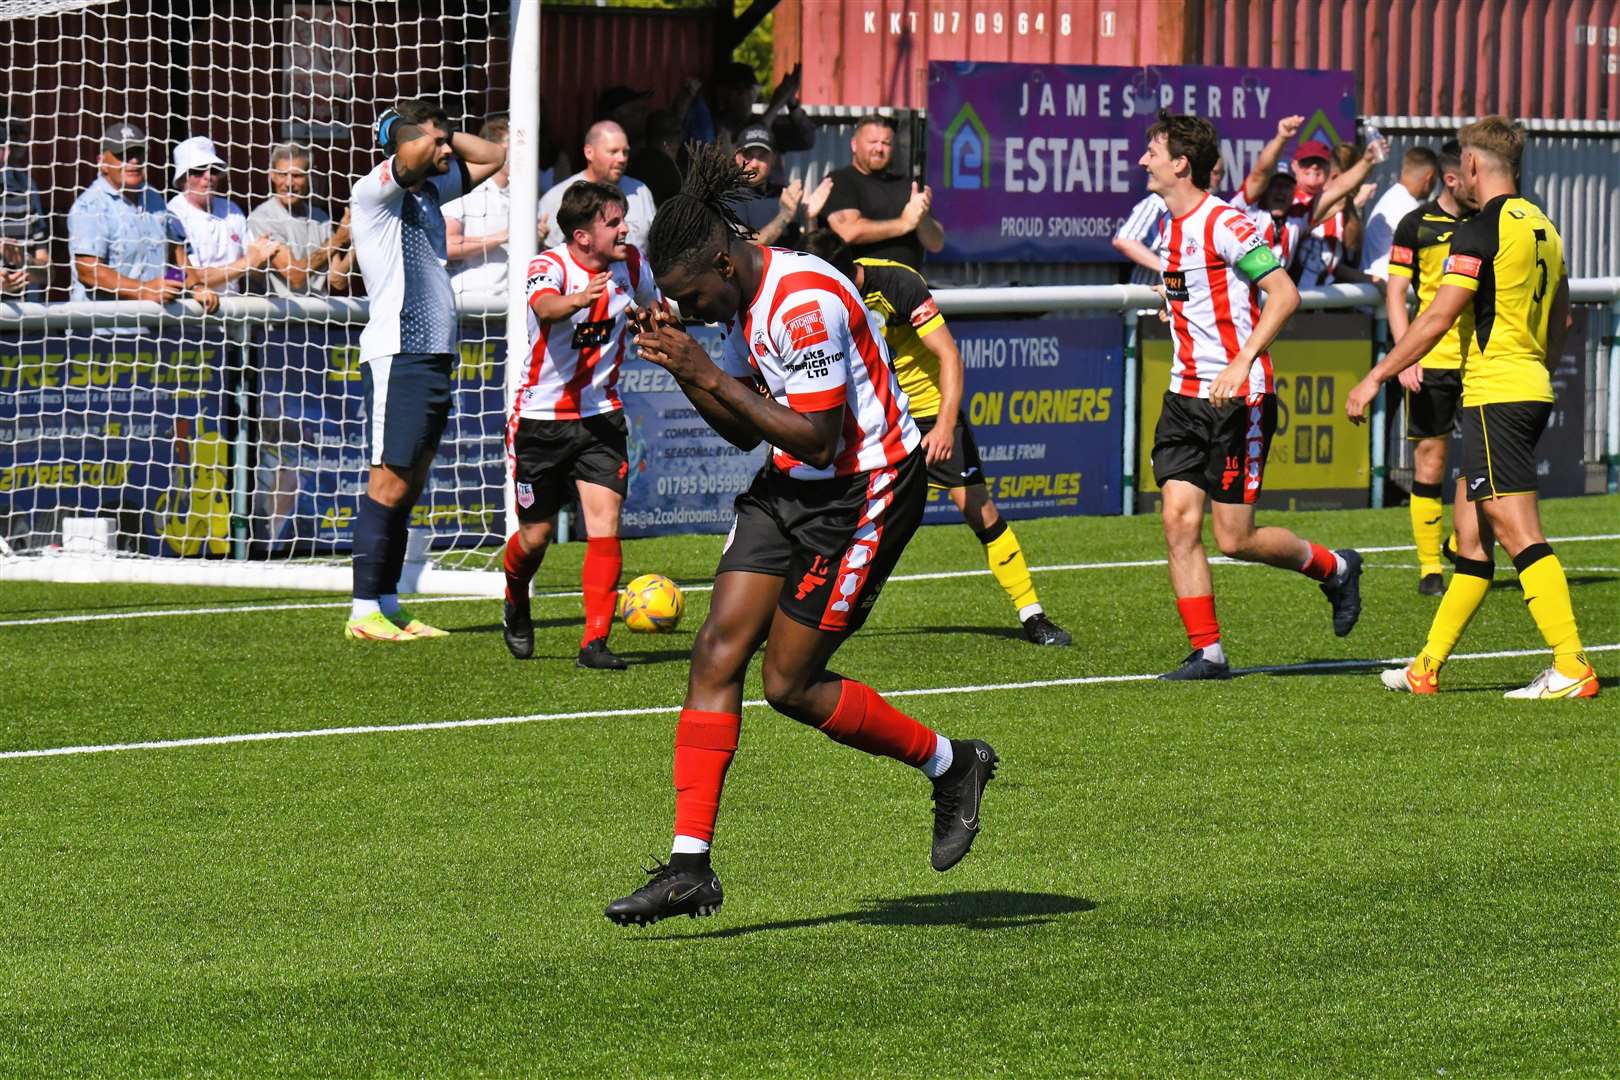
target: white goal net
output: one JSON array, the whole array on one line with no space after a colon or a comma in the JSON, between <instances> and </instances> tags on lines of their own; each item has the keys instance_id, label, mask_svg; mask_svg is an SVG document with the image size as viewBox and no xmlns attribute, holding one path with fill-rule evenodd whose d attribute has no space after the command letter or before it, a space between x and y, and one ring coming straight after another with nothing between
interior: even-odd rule
<instances>
[{"instance_id":1,"label":"white goal net","mask_svg":"<svg viewBox=\"0 0 1620 1080\"><path fill-rule=\"evenodd\" d=\"M25 564L87 558L124 568L95 576L163 580L262 580L265 567L297 571L286 583L341 587L354 507L365 477L359 336L365 303L357 265L346 274L340 224L352 184L381 158L371 133L377 112L403 97L442 99L455 124L471 130L507 108L506 65L507 5L189 0L100 3L0 2L0 111L0 524L0 556L14 577ZM451 425L412 521L416 551L429 547L439 563L482 569L503 535L506 295L467 295ZM176 241L221 303L206 316L197 289L175 298ZM206 568L201 576L153 574L152 566Z\"/></svg>"}]
</instances>

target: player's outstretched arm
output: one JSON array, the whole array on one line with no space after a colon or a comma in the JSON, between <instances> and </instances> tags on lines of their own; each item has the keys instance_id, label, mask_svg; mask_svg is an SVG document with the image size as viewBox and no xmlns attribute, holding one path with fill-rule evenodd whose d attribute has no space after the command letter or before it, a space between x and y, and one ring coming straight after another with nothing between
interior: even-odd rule
<instances>
[{"instance_id":1,"label":"player's outstretched arm","mask_svg":"<svg viewBox=\"0 0 1620 1080\"><path fill-rule=\"evenodd\" d=\"M542 323L559 321L570 318L579 311L591 307L606 291L611 276L606 271L592 275L585 288L574 293L560 294L545 292L532 295L530 306L534 314Z\"/></svg>"},{"instance_id":2,"label":"player's outstretched arm","mask_svg":"<svg viewBox=\"0 0 1620 1080\"><path fill-rule=\"evenodd\" d=\"M683 330L666 323L637 335L635 342L643 358L670 371L694 405L713 427L735 445L742 445L732 435L764 441L814 467L826 468L834 459L845 412L845 405L813 413L798 413L750 389L718 368L700 344Z\"/></svg>"},{"instance_id":3,"label":"player's outstretched arm","mask_svg":"<svg viewBox=\"0 0 1620 1080\"><path fill-rule=\"evenodd\" d=\"M1387 356L1368 373L1346 397L1346 415L1353 423L1362 423L1367 409L1383 383L1419 361L1436 345L1475 296L1472 290L1455 285L1442 284L1428 306L1410 324Z\"/></svg>"}]
</instances>

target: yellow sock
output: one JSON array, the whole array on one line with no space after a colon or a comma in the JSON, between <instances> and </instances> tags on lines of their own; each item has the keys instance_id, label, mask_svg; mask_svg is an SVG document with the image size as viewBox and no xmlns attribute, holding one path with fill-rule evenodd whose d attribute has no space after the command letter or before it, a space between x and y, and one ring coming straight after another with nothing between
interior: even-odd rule
<instances>
[{"instance_id":1,"label":"yellow sock","mask_svg":"<svg viewBox=\"0 0 1620 1080\"><path fill-rule=\"evenodd\" d=\"M1419 661L1432 661L1432 670L1445 662L1488 593L1495 564L1482 560L1472 560L1459 557L1456 567L1434 617Z\"/></svg>"},{"instance_id":2,"label":"yellow sock","mask_svg":"<svg viewBox=\"0 0 1620 1080\"><path fill-rule=\"evenodd\" d=\"M1015 608L1021 612L1030 605L1039 603L1027 563L1014 533L1005 520L1001 520L979 537L985 545L988 565L992 573L1007 595Z\"/></svg>"},{"instance_id":3,"label":"yellow sock","mask_svg":"<svg viewBox=\"0 0 1620 1080\"><path fill-rule=\"evenodd\" d=\"M1414 482L1409 505L1410 520L1419 563L1420 576L1442 573L1441 552L1444 512L1440 485L1427 485Z\"/></svg>"},{"instance_id":4,"label":"yellow sock","mask_svg":"<svg viewBox=\"0 0 1620 1080\"><path fill-rule=\"evenodd\" d=\"M1585 674L1589 665L1582 649L1565 572L1549 545L1542 543L1532 545L1519 553L1514 560L1529 612L1554 653L1554 665L1560 674L1569 678L1577 678Z\"/></svg>"}]
</instances>

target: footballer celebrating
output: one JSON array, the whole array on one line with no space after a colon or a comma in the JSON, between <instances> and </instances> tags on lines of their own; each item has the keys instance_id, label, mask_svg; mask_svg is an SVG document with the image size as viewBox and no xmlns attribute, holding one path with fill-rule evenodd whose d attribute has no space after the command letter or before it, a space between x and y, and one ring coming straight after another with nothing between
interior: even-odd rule
<instances>
[{"instance_id":1,"label":"footballer celebrating","mask_svg":"<svg viewBox=\"0 0 1620 1080\"><path fill-rule=\"evenodd\" d=\"M359 339L370 471L353 524L353 601L344 635L353 640L408 642L446 634L401 610L396 592L405 556L409 517L425 483L449 416L458 324L448 272L444 221L439 207L475 187L500 169L506 157L501 145L452 129L443 107L429 101L406 101L383 113L374 132L388 158L355 184L352 193L352 238L370 303L370 317Z\"/></svg>"},{"instance_id":2,"label":"footballer celebrating","mask_svg":"<svg viewBox=\"0 0 1620 1080\"><path fill-rule=\"evenodd\" d=\"M1380 680L1391 690L1430 695L1439 691L1439 671L1489 591L1495 567L1489 537L1503 544L1517 570L1527 609L1553 653L1553 664L1524 687L1505 693L1511 699L1591 698L1599 694L1599 682L1582 648L1565 571L1543 533L1538 510L1536 444L1549 423L1554 395L1549 371L1559 362L1568 329L1570 301L1561 237L1542 211L1517 190L1525 133L1503 116L1487 116L1460 129L1461 183L1464 198L1478 213L1456 227L1437 292L1389 353L1346 397L1346 415L1359 424L1381 385L1434 350L1464 312L1473 312L1473 343L1462 370L1461 473L1467 495L1480 519L1475 530L1458 529L1455 571L1437 609L1422 650L1405 669L1384 671Z\"/></svg>"},{"instance_id":3,"label":"footballer celebrating","mask_svg":"<svg viewBox=\"0 0 1620 1080\"><path fill-rule=\"evenodd\" d=\"M530 264L527 280L529 355L508 426L508 450L519 528L508 539L504 553L505 589L503 624L505 641L514 658L529 659L535 648L528 590L551 539L555 514L577 494L588 538L581 576L586 622L576 665L587 668L621 670L627 665L607 648L622 564L618 527L628 476L627 426L616 387L630 326L628 313L633 306L652 307L660 297L638 249L628 244L627 201L616 186L583 180L567 188L557 209L557 223L567 241L540 254Z\"/></svg>"},{"instance_id":4,"label":"footballer celebrating","mask_svg":"<svg viewBox=\"0 0 1620 1080\"><path fill-rule=\"evenodd\" d=\"M1230 678L1215 609L1212 580L1201 536L1205 502L1211 501L1215 537L1224 556L1299 572L1317 581L1331 603L1334 632L1341 637L1350 633L1359 617L1361 558L1354 550L1331 551L1279 527L1256 527L1254 506L1261 492L1266 458L1278 417L1268 348L1299 303L1298 292L1265 240L1244 215L1207 191L1211 171L1219 155L1217 131L1207 119L1163 112L1148 132L1148 149L1139 161L1148 174L1148 189L1165 199L1168 219L1158 242L1173 339L1172 370L1151 452L1155 479L1162 491L1162 513L1172 587L1192 651L1180 667L1161 677L1174 680Z\"/></svg>"},{"instance_id":5,"label":"footballer celebrating","mask_svg":"<svg viewBox=\"0 0 1620 1080\"><path fill-rule=\"evenodd\" d=\"M724 325L722 367L665 312L644 317L636 343L643 357L671 372L695 408L724 438L743 449L769 442L769 459L748 490L736 499L736 519L717 567L710 612L694 643L688 689L674 737L675 837L669 865L658 864L646 885L608 905L606 916L619 924L644 924L675 915L711 915L724 899L709 857L725 775L738 745L744 674L754 653L766 642L762 671L764 694L774 709L852 747L908 763L932 780L935 812L931 865L946 871L967 853L980 827L980 801L998 760L990 745L978 740L950 741L895 708L872 688L827 670L837 648L860 627L922 516L927 465L877 327L852 284L817 256L750 244L731 207L745 182L730 153L710 146L696 151L681 192L659 208L650 235L649 257L660 289L688 317Z\"/></svg>"},{"instance_id":6,"label":"footballer celebrating","mask_svg":"<svg viewBox=\"0 0 1620 1080\"><path fill-rule=\"evenodd\" d=\"M878 316L896 375L922 438L930 488L944 489L984 547L989 568L1016 610L1027 640L1042 646L1067 646L1072 636L1048 617L1038 599L1029 568L1018 539L989 496L974 435L960 409L964 380L963 364L955 342L922 275L905 264L876 258L857 258L831 229L816 233L807 249L823 258L857 286L869 310Z\"/></svg>"}]
</instances>

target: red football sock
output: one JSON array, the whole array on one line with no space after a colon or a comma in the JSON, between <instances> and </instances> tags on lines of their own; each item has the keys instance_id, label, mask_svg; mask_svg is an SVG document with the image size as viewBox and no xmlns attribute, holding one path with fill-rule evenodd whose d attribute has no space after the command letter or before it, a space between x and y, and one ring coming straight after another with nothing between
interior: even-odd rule
<instances>
[{"instance_id":1,"label":"red football sock","mask_svg":"<svg viewBox=\"0 0 1620 1080\"><path fill-rule=\"evenodd\" d=\"M509 538L505 546L503 557L503 568L505 575L505 595L509 601L526 602L528 597L528 587L543 560L546 545L542 545L530 552L524 552L520 542L520 534L515 532Z\"/></svg>"},{"instance_id":2,"label":"red football sock","mask_svg":"<svg viewBox=\"0 0 1620 1080\"><path fill-rule=\"evenodd\" d=\"M1213 594L1201 596L1178 598L1176 603L1192 648L1200 649L1218 642L1220 638L1220 630L1215 610Z\"/></svg>"},{"instance_id":3,"label":"red football sock","mask_svg":"<svg viewBox=\"0 0 1620 1080\"><path fill-rule=\"evenodd\" d=\"M936 752L937 734L887 703L875 690L859 682L843 679L837 704L832 715L818 727L834 740L875 755L887 756L920 768Z\"/></svg>"},{"instance_id":4,"label":"red football sock","mask_svg":"<svg viewBox=\"0 0 1620 1080\"><path fill-rule=\"evenodd\" d=\"M622 569L622 553L619 539L615 537L593 537L588 539L581 577L585 611L585 628L581 643L582 648L591 641L608 637L615 611L618 583Z\"/></svg>"},{"instance_id":5,"label":"red football sock","mask_svg":"<svg viewBox=\"0 0 1620 1080\"><path fill-rule=\"evenodd\" d=\"M675 834L688 836L712 843L724 779L737 747L741 717L735 714L682 709L676 729L674 763L674 782L676 791Z\"/></svg>"},{"instance_id":6,"label":"red football sock","mask_svg":"<svg viewBox=\"0 0 1620 1080\"><path fill-rule=\"evenodd\" d=\"M1301 568L1301 572L1316 581L1325 582L1336 572L1337 562L1333 552L1313 542L1307 541L1310 551L1308 560Z\"/></svg>"}]
</instances>

